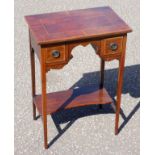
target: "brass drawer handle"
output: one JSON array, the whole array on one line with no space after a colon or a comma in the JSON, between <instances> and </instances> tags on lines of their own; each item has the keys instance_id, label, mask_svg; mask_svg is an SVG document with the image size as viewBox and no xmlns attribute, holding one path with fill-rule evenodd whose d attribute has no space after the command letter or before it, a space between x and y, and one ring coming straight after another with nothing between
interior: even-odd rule
<instances>
[{"instance_id":1,"label":"brass drawer handle","mask_svg":"<svg viewBox=\"0 0 155 155\"><path fill-rule=\"evenodd\" d=\"M118 48L118 44L114 42L112 43L110 43L110 48L112 51L116 51Z\"/></svg>"},{"instance_id":2,"label":"brass drawer handle","mask_svg":"<svg viewBox=\"0 0 155 155\"><path fill-rule=\"evenodd\" d=\"M56 50L54 50L52 51L52 55L55 59L56 58L60 57L60 51Z\"/></svg>"}]
</instances>

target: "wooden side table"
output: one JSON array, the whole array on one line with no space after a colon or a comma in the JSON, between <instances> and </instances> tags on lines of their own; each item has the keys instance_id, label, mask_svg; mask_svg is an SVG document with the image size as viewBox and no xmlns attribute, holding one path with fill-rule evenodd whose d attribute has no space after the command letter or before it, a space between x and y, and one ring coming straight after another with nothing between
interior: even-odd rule
<instances>
[{"instance_id":1,"label":"wooden side table","mask_svg":"<svg viewBox=\"0 0 155 155\"><path fill-rule=\"evenodd\" d=\"M127 33L132 31L130 27L109 7L100 7L96 8L92 8L72 11L68 11L35 15L26 16L25 18L28 24L29 28L30 55L31 59L32 88L33 106L33 119L36 120L36 107L43 120L44 136L44 146L47 150L48 146L47 135L47 115L56 112L56 111L75 107L88 105L95 104L105 104L112 103L113 101L104 87L104 67L105 61L108 61L116 59L119 61L119 66L118 81L117 90L116 109L115 130L115 134L118 134L119 117L120 109L121 95L123 75L125 58L126 42L127 38ZM46 94L46 73L51 69L59 69L66 65L72 57L71 53L73 48L79 45L87 46L85 45L91 44L95 50L97 55L101 58L101 79L100 86L96 87L93 86L91 87L82 88ZM35 84L35 63L34 54L35 52L40 62L41 72L41 77L42 91L41 95L36 95Z\"/></svg>"}]
</instances>

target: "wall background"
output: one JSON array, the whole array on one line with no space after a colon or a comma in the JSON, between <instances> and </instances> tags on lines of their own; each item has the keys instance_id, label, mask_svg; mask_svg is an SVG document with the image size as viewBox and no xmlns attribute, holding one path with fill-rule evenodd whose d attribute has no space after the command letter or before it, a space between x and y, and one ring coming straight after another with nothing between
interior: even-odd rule
<instances>
[{"instance_id":1,"label":"wall background","mask_svg":"<svg viewBox=\"0 0 155 155\"><path fill-rule=\"evenodd\" d=\"M123 1L119 0L84 0L57 0L35 1L27 0L15 0L15 154L18 155L36 155L51 154L60 155L64 154L69 155L96 155L100 154L109 155L139 155L139 28L139 0L127 0ZM122 109L126 117L125 120L120 117L120 123L123 127L118 137L114 135L114 114L110 113L106 114L106 110L98 111L97 106L76 110L69 111L64 114L61 113L54 115L52 120L50 116L48 118L48 126L49 140L52 140L58 133L53 121L53 119L57 124L60 123L62 128L71 120L77 119L76 121L71 121L71 125L57 141L46 151L43 148L43 132L41 118L34 122L32 119L31 90L31 83L29 54L28 33L26 22L24 20L24 15L32 14L70 10L102 6L108 6L112 7L133 29L133 32L128 35L126 61L126 66L122 99ZM83 48L82 46L76 47L73 51L74 58L63 69L59 70L50 71L47 76L48 82L48 91L55 91L67 89L71 87L75 84L80 86L86 83L98 83L99 72L99 59L89 44L87 47ZM115 96L115 86L111 85L108 84L112 82L115 84L117 76L117 69L118 65L117 60L106 64L106 87L114 98ZM38 94L40 91L40 70L38 60L36 60L37 69L36 70L37 88ZM78 115L80 117L91 114L93 115L76 119Z\"/></svg>"}]
</instances>

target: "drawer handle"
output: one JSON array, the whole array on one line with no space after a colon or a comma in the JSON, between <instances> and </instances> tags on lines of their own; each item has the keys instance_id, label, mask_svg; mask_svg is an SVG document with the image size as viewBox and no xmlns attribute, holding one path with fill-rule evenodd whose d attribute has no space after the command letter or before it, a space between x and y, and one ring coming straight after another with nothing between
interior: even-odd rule
<instances>
[{"instance_id":1,"label":"drawer handle","mask_svg":"<svg viewBox=\"0 0 155 155\"><path fill-rule=\"evenodd\" d=\"M110 43L110 48L113 52L114 51L118 49L118 44L116 43Z\"/></svg>"},{"instance_id":2,"label":"drawer handle","mask_svg":"<svg viewBox=\"0 0 155 155\"><path fill-rule=\"evenodd\" d=\"M60 51L56 50L54 50L52 51L52 55L55 59L56 58L60 57Z\"/></svg>"}]
</instances>

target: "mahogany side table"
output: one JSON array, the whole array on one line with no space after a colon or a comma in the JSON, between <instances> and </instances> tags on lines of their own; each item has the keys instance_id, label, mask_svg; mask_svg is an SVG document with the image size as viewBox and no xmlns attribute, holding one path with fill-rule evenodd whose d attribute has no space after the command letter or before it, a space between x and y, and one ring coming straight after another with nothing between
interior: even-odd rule
<instances>
[{"instance_id":1,"label":"mahogany side table","mask_svg":"<svg viewBox=\"0 0 155 155\"><path fill-rule=\"evenodd\" d=\"M25 17L27 23L29 28L30 56L31 64L32 85L33 109L33 119L36 120L36 108L42 117L43 122L44 136L44 146L47 150L48 146L47 133L47 115L55 112L61 110L81 106L96 104L105 104L112 103L113 101L104 87L104 71L105 61L108 61L116 59L119 61L118 84L117 85L116 113L115 122L115 134L118 134L119 119L121 96L123 76L125 57L127 33L132 31L130 27L109 7L96 7L98 8L93 8L70 11L43 14L26 16ZM71 89L64 91L46 94L46 73L51 69L59 69L66 65L72 57L71 53L73 48L79 45L87 46L85 45L91 44L95 50L97 55L101 58L101 68L100 85L97 87L92 87L80 88L77 90ZM35 82L35 63L34 54L35 52L40 62L41 74L41 81L42 91L41 95L36 95Z\"/></svg>"}]
</instances>

